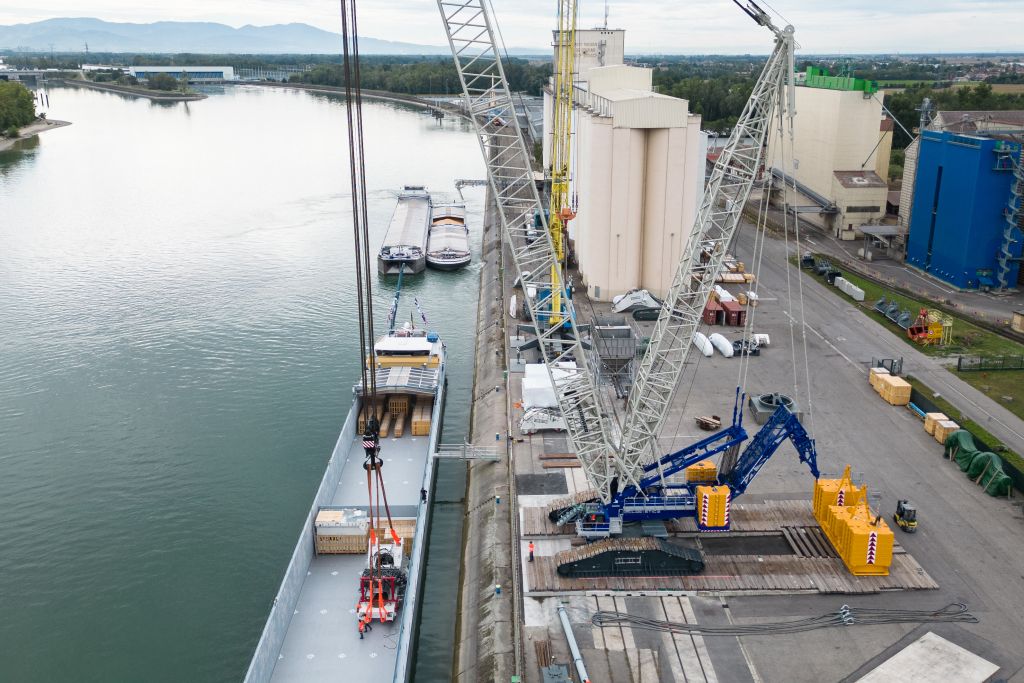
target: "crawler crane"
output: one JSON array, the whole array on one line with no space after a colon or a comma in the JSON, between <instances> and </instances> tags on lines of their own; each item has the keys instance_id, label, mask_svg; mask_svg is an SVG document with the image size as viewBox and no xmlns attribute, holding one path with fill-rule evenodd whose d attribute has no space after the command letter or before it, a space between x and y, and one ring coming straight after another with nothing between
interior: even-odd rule
<instances>
[{"instance_id":1,"label":"crawler crane","mask_svg":"<svg viewBox=\"0 0 1024 683\"><path fill-rule=\"evenodd\" d=\"M581 344L571 299L555 304L564 280L554 231L546 231L541 240L526 232L533 216L544 216L523 137L517 120L501 62L487 0L437 0L451 49L487 166L489 187L512 259L523 286L542 294L527 303L545 366L567 372L552 381L570 441L593 491L553 504L548 513L559 524L575 523L578 534L590 540L605 539L559 558L559 573L578 575L637 573L679 574L700 571L704 563L697 552L654 539L608 538L619 536L627 522L695 516L701 530L728 529L728 500L743 493L755 475L784 441L790 440L814 477L818 477L816 445L795 416L782 404L742 450L748 435L742 426L743 391L736 389L732 424L717 434L667 456L659 452L657 438L665 422L694 335L761 165L771 125L788 99L788 112L793 112L793 27L778 28L753 0L732 0L755 22L771 31L776 42L746 105L709 178L702 202L630 393L622 425L607 416ZM716 480L707 488L671 480L673 474L717 454L721 454ZM709 523L706 511L711 488L718 501L725 500L725 523ZM563 325L544 325L549 313L562 311ZM560 361L575 359L576 369L565 370Z\"/></svg>"}]
</instances>

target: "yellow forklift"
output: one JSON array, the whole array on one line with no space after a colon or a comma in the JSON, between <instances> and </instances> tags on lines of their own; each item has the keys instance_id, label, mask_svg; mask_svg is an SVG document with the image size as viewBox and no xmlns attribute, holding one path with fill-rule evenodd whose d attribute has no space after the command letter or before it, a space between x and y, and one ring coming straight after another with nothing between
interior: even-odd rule
<instances>
[{"instance_id":1,"label":"yellow forklift","mask_svg":"<svg viewBox=\"0 0 1024 683\"><path fill-rule=\"evenodd\" d=\"M909 533L915 532L917 528L917 514L916 509L910 501L905 499L900 499L897 503L896 511L893 517L896 524L903 530Z\"/></svg>"}]
</instances>

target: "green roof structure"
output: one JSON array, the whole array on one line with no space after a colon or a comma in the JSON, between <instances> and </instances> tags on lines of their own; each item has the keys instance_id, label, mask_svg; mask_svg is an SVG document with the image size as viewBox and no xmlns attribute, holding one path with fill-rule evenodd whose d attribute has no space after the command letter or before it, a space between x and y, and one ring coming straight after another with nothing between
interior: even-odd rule
<instances>
[{"instance_id":1,"label":"green roof structure","mask_svg":"<svg viewBox=\"0 0 1024 683\"><path fill-rule=\"evenodd\" d=\"M806 69L806 77L802 84L806 87L847 91L859 91L869 94L878 92L878 85L876 81L845 76L834 76L829 74L828 70L808 65Z\"/></svg>"}]
</instances>

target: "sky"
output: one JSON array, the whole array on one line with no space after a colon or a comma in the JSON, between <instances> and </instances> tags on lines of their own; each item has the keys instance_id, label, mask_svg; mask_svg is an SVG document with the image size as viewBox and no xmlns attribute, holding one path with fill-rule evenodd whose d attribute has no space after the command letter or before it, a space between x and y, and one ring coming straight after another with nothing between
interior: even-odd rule
<instances>
[{"instance_id":1,"label":"sky","mask_svg":"<svg viewBox=\"0 0 1024 683\"><path fill-rule=\"evenodd\" d=\"M1024 52L1024 0L772 0L771 6L794 27L801 52L828 54L942 52ZM143 23L162 20L219 22L235 26L299 22L338 32L340 27L338 3L325 0L92 0L8 0L0 5L0 24L25 23L49 18L90 16L105 20ZM665 52L691 54L767 53L772 46L765 30L748 18L729 0L609 0L609 27L626 29L626 48L629 53ZM445 43L435 0L359 0L360 34L381 39L435 45ZM491 0L507 47L544 48L548 45L558 0ZM582 27L596 27L603 22L604 1L579 0Z\"/></svg>"}]
</instances>

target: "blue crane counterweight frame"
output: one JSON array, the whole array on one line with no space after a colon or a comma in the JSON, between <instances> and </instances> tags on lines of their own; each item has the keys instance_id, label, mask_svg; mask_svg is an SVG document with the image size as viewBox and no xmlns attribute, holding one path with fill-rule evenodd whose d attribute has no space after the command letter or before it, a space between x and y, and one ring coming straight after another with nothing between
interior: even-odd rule
<instances>
[{"instance_id":1,"label":"blue crane counterweight frame","mask_svg":"<svg viewBox=\"0 0 1024 683\"><path fill-rule=\"evenodd\" d=\"M624 523L648 520L664 520L697 515L696 484L668 485L666 478L719 453L724 453L717 477L717 484L729 486L731 499L743 494L756 475L787 438L793 443L801 462L806 463L816 480L819 476L815 444L796 416L783 405L779 406L740 454L739 447L749 437L742 425L742 395L737 392L737 401L734 407L732 424L720 432L678 451L671 453L644 467L640 488L629 486L616 493L608 504L598 502L584 503L564 511L558 521L562 524L576 519L577 531L582 537L595 538L619 534Z\"/></svg>"}]
</instances>

